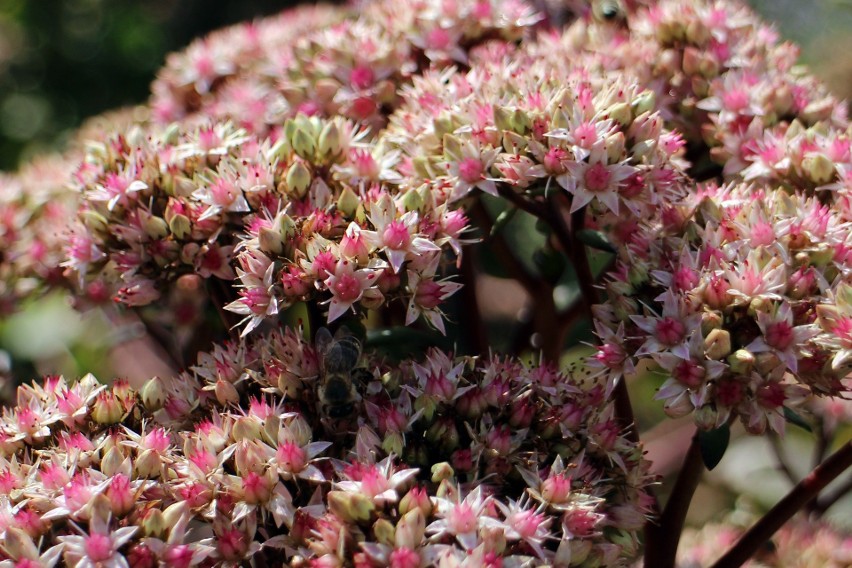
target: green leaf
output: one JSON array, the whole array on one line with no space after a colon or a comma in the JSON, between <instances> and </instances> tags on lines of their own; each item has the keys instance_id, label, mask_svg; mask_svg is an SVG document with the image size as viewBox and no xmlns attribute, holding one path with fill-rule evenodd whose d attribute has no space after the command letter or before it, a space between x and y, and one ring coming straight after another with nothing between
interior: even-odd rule
<instances>
[{"instance_id":1,"label":"green leaf","mask_svg":"<svg viewBox=\"0 0 852 568\"><path fill-rule=\"evenodd\" d=\"M698 437L702 459L708 470L714 469L722 459L728 446L730 439L730 430L728 424L719 428L707 431L698 431Z\"/></svg>"},{"instance_id":2,"label":"green leaf","mask_svg":"<svg viewBox=\"0 0 852 568\"><path fill-rule=\"evenodd\" d=\"M514 207L509 207L501 212L497 217L494 222L491 228L490 233L491 236L495 235L498 232L513 218L518 211L518 209Z\"/></svg>"},{"instance_id":3,"label":"green leaf","mask_svg":"<svg viewBox=\"0 0 852 568\"><path fill-rule=\"evenodd\" d=\"M562 253L549 247L545 247L536 251L533 255L533 260L541 275L551 283L556 284L560 279L566 268L567 264L566 259Z\"/></svg>"},{"instance_id":4,"label":"green leaf","mask_svg":"<svg viewBox=\"0 0 852 568\"><path fill-rule=\"evenodd\" d=\"M784 416L786 421L799 427L811 433L813 432L811 425L805 420L802 416L791 409L785 406L783 409Z\"/></svg>"},{"instance_id":5,"label":"green leaf","mask_svg":"<svg viewBox=\"0 0 852 568\"><path fill-rule=\"evenodd\" d=\"M582 229L577 232L577 239L582 243L592 248L612 253L617 252L616 248L602 232L590 229Z\"/></svg>"}]
</instances>

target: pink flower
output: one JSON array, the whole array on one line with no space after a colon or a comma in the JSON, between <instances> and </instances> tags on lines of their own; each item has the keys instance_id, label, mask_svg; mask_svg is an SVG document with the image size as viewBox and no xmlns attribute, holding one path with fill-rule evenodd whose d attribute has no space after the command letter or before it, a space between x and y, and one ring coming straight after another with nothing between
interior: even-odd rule
<instances>
[{"instance_id":1,"label":"pink flower","mask_svg":"<svg viewBox=\"0 0 852 568\"><path fill-rule=\"evenodd\" d=\"M757 322L762 334L751 342L746 348L749 352L756 353L769 352L774 353L787 368L795 374L798 370L798 359L807 352L807 342L819 334L819 328L815 325L804 325L794 326L792 309L788 303L784 302L776 307L772 313L762 311L757 313Z\"/></svg>"},{"instance_id":2,"label":"pink flower","mask_svg":"<svg viewBox=\"0 0 852 568\"><path fill-rule=\"evenodd\" d=\"M57 537L65 546L64 555L68 563L79 568L130 568L126 558L117 551L131 539L139 527L132 526L110 529L110 517L103 518L99 515L94 515L89 522L89 534L78 528L79 535L63 536Z\"/></svg>"},{"instance_id":3,"label":"pink flower","mask_svg":"<svg viewBox=\"0 0 852 568\"><path fill-rule=\"evenodd\" d=\"M622 183L636 171L635 167L624 164L608 164L606 149L602 143L592 148L587 161L571 162L567 164L568 172L557 177L557 182L572 195L571 212L577 211L595 199L617 215L619 211L619 189Z\"/></svg>"},{"instance_id":4,"label":"pink flower","mask_svg":"<svg viewBox=\"0 0 852 568\"><path fill-rule=\"evenodd\" d=\"M355 264L351 261L344 259L339 259L335 265L334 272L323 281L325 286L332 293L332 299L325 301L329 304L328 323L332 322L344 314L347 310L352 309L355 303L362 299L365 294L374 290L378 292L375 286L378 273L376 269L355 269Z\"/></svg>"}]
</instances>

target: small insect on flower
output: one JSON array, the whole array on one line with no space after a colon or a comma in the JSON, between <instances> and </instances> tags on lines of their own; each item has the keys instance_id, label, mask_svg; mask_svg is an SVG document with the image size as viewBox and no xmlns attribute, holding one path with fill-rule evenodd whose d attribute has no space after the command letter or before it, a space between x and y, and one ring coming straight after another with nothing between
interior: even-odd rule
<instances>
[{"instance_id":1,"label":"small insect on flower","mask_svg":"<svg viewBox=\"0 0 852 568\"><path fill-rule=\"evenodd\" d=\"M329 330L324 327L317 330L315 342L319 358L320 377L317 389L318 409L325 425L329 427L336 424L336 430L340 432L339 426L344 425L354 414L361 397L353 381L353 376L357 376L362 369L357 368L362 352L362 343L346 327L342 327L332 336Z\"/></svg>"}]
</instances>

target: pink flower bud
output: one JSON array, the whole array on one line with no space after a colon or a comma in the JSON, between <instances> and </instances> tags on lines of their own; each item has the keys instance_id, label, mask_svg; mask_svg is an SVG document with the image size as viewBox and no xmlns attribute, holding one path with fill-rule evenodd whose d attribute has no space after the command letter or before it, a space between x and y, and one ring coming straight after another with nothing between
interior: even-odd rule
<instances>
[{"instance_id":1,"label":"pink flower bud","mask_svg":"<svg viewBox=\"0 0 852 568\"><path fill-rule=\"evenodd\" d=\"M278 446L276 457L276 462L282 471L291 474L295 474L304 470L307 465L307 454L303 449L293 442L288 441Z\"/></svg>"},{"instance_id":2,"label":"pink flower bud","mask_svg":"<svg viewBox=\"0 0 852 568\"><path fill-rule=\"evenodd\" d=\"M118 423L124 415L124 409L118 398L112 393L108 391L102 391L97 397L92 408L91 416L94 421L103 425L110 425Z\"/></svg>"},{"instance_id":3,"label":"pink flower bud","mask_svg":"<svg viewBox=\"0 0 852 568\"><path fill-rule=\"evenodd\" d=\"M250 504L265 503L271 498L274 486L277 480L277 476L263 475L254 472L250 472L242 477L244 497L245 501Z\"/></svg>"},{"instance_id":4,"label":"pink flower bud","mask_svg":"<svg viewBox=\"0 0 852 568\"><path fill-rule=\"evenodd\" d=\"M417 487L413 487L401 500L399 504L399 511L401 515L405 515L409 512L419 508L425 519L432 515L433 505L425 488Z\"/></svg>"},{"instance_id":5,"label":"pink flower bud","mask_svg":"<svg viewBox=\"0 0 852 568\"><path fill-rule=\"evenodd\" d=\"M106 495L109 500L113 514L120 516L124 515L131 511L135 505L136 497L130 483L130 479L122 474L118 474L113 477L107 490Z\"/></svg>"}]
</instances>

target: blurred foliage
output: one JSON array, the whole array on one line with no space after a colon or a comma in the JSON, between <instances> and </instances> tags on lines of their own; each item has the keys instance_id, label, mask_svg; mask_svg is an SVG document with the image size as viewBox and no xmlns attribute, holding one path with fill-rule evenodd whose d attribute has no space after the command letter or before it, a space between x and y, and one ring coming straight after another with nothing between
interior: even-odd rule
<instances>
[{"instance_id":1,"label":"blurred foliage","mask_svg":"<svg viewBox=\"0 0 852 568\"><path fill-rule=\"evenodd\" d=\"M84 118L122 106L146 102L150 83L169 52L180 49L206 32L234 23L277 12L295 3L291 0L250 0L209 2L204 0L147 0L143 2L127 0L0 0L0 169L11 170L32 154L57 146Z\"/></svg>"}]
</instances>

